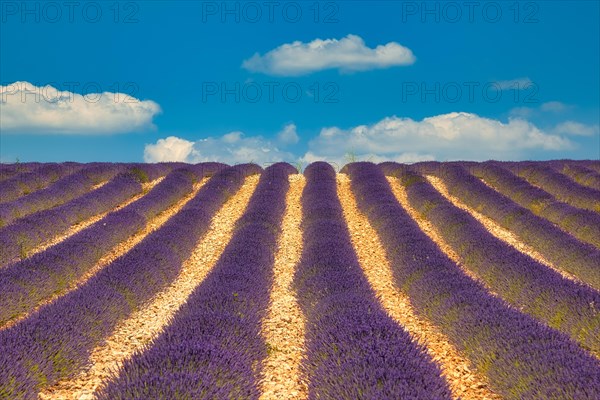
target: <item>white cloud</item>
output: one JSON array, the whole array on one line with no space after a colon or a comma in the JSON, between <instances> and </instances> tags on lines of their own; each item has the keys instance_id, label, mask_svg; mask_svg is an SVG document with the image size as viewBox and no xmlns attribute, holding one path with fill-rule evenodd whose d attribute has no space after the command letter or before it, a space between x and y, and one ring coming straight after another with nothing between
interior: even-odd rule
<instances>
[{"instance_id":1,"label":"white cloud","mask_svg":"<svg viewBox=\"0 0 600 400\"><path fill-rule=\"evenodd\" d=\"M364 40L356 35L350 34L341 39L316 39L308 43L297 41L288 44L284 44L270 51L263 56L257 53L243 62L242 67L253 72L259 72L271 75L292 76L297 76L328 69L338 69L344 72L361 71L396 66L413 64L416 60L411 50L395 42L390 42L384 45L379 45L373 49L366 46Z\"/></svg>"},{"instance_id":2,"label":"white cloud","mask_svg":"<svg viewBox=\"0 0 600 400\"><path fill-rule=\"evenodd\" d=\"M288 124L278 133L277 138L278 142L284 145L295 144L299 142L299 137L297 133L297 128L295 124Z\"/></svg>"},{"instance_id":3,"label":"white cloud","mask_svg":"<svg viewBox=\"0 0 600 400\"><path fill-rule=\"evenodd\" d=\"M152 122L153 117L161 111L158 104L149 100L141 101L122 93L113 93L107 92L95 94L89 94L85 96L67 91L61 91L49 85L39 87L27 82L17 82L4 86L0 86L0 96L1 110L0 127L4 133L14 132L66 134L109 134L129 132L155 128Z\"/></svg>"},{"instance_id":4,"label":"white cloud","mask_svg":"<svg viewBox=\"0 0 600 400\"><path fill-rule=\"evenodd\" d=\"M578 122L572 121L566 121L559 124L554 128L553 132L556 134L583 136L592 136L598 134L600 130L598 125L586 125Z\"/></svg>"},{"instance_id":5,"label":"white cloud","mask_svg":"<svg viewBox=\"0 0 600 400\"><path fill-rule=\"evenodd\" d=\"M294 162L296 158L293 154L281 150L272 142L260 136L246 136L243 132L235 131L219 137L204 138L194 142L172 136L165 139L160 139L154 144L147 144L144 151L144 158L145 162L176 161L195 163L213 161L234 164L252 162L264 165L268 163L280 161ZM278 135L288 138L292 131L295 135L295 125L291 124L285 127Z\"/></svg>"},{"instance_id":6,"label":"white cloud","mask_svg":"<svg viewBox=\"0 0 600 400\"><path fill-rule=\"evenodd\" d=\"M335 127L322 128L318 136L309 142L308 149L301 157L280 149L277 144L294 144L298 138L295 124L286 125L276 136L274 141L258 136L247 136L238 130L218 137L205 138L195 142L171 136L146 146L144 156L145 162L178 161L194 163L210 161L219 161L230 165L252 161L261 164L279 161L311 163L315 161L325 160L340 167L353 160L366 160L374 162L393 161L405 163L434 160L477 160L500 159L509 160L526 159L531 151L555 152L571 150L576 146L566 135L580 135L598 133L598 126L587 126L570 120L548 131L541 130L530 122L519 118L511 118L507 122L481 117L475 114L462 112L454 112L425 118L420 121L393 116L385 118L372 125L362 125L346 129Z\"/></svg>"},{"instance_id":7,"label":"white cloud","mask_svg":"<svg viewBox=\"0 0 600 400\"><path fill-rule=\"evenodd\" d=\"M156 144L146 144L144 152L144 158L146 162L157 162L180 161L187 161L197 155L194 152L194 143L190 141L172 136L163 139L159 139Z\"/></svg>"},{"instance_id":8,"label":"white cloud","mask_svg":"<svg viewBox=\"0 0 600 400\"><path fill-rule=\"evenodd\" d=\"M542 103L540 107L541 111L548 112L552 112L557 113L565 111L570 108L570 106L558 101L552 101L548 102Z\"/></svg>"},{"instance_id":9,"label":"white cloud","mask_svg":"<svg viewBox=\"0 0 600 400\"><path fill-rule=\"evenodd\" d=\"M516 107L510 110L509 112L510 116L514 117L523 118L529 118L537 112L534 108L528 107L522 106L524 107Z\"/></svg>"},{"instance_id":10,"label":"white cloud","mask_svg":"<svg viewBox=\"0 0 600 400\"><path fill-rule=\"evenodd\" d=\"M558 135L544 132L529 122L522 119L510 119L507 123L464 112L455 112L436 116L417 121L408 118L388 117L372 125L362 125L347 129L341 129L337 127L323 128L318 137L309 142L309 150L302 159L306 162L323 159L343 165L348 161L348 156L353 155L360 160L367 160L370 156L374 161L393 160L408 162L434 159L443 160L457 160L516 159L523 156L527 150L543 150L550 151L567 150L573 148L573 142Z\"/></svg>"},{"instance_id":11,"label":"white cloud","mask_svg":"<svg viewBox=\"0 0 600 400\"><path fill-rule=\"evenodd\" d=\"M569 110L573 108L573 106L557 101L552 101L543 103L538 107L517 107L510 110L510 115L515 117L530 118L534 116L539 116L545 113L553 113L558 114Z\"/></svg>"},{"instance_id":12,"label":"white cloud","mask_svg":"<svg viewBox=\"0 0 600 400\"><path fill-rule=\"evenodd\" d=\"M502 90L522 90L529 89L530 86L534 84L529 77L522 77L524 78L510 79L512 80L496 81L495 84Z\"/></svg>"}]
</instances>

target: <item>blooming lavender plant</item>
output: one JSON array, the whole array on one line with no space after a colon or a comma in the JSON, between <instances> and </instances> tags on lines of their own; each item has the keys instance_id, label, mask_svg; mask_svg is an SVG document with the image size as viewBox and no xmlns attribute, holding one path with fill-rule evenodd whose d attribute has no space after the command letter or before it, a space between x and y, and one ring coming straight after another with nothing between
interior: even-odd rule
<instances>
[{"instance_id":1,"label":"blooming lavender plant","mask_svg":"<svg viewBox=\"0 0 600 400\"><path fill-rule=\"evenodd\" d=\"M65 163L61 164L53 163L27 162L21 162L17 160L16 162L12 163L0 163L0 182L1 182L14 177L20 174L24 174L47 167L54 167L58 165L62 165L67 164L74 166L78 163Z\"/></svg>"},{"instance_id":2,"label":"blooming lavender plant","mask_svg":"<svg viewBox=\"0 0 600 400\"><path fill-rule=\"evenodd\" d=\"M520 240L531 246L557 267L575 276L596 289L600 291L600 272L597 267L600 263L600 250L589 244L583 243L545 219L535 215L532 211L517 204L513 200L491 188L469 173L461 164L439 165L435 168L425 169L423 165L413 167L424 173L433 174L443 179L450 194L456 196L468 206L492 219L497 223L513 232ZM518 180L515 185L521 182L521 178L516 177L500 167L497 172L502 176L508 175L509 180ZM477 164L469 169L476 171L480 168L484 168L489 172L498 167L490 166L481 167ZM391 170L398 168L391 165Z\"/></svg>"},{"instance_id":3,"label":"blooming lavender plant","mask_svg":"<svg viewBox=\"0 0 600 400\"><path fill-rule=\"evenodd\" d=\"M121 210L111 213L96 223L54 246L25 260L11 265L0 271L0 291L6 295L0 298L0 324L5 322L29 310L53 293L63 290L70 281L78 279L98 262L103 255L116 245L146 226L149 220L174 204L192 191L194 182L205 175L212 175L216 171L210 164L206 167L199 165L191 170L187 168L173 171L161 182L144 196Z\"/></svg>"},{"instance_id":4,"label":"blooming lavender plant","mask_svg":"<svg viewBox=\"0 0 600 400\"><path fill-rule=\"evenodd\" d=\"M476 220L467 212L455 207L438 192L422 177L409 171L398 175L400 181L406 188L409 201L414 208L429 219L444 239L458 254L465 266L472 271L507 302L553 327L569 335L587 349L600 355L600 311L595 306L600 303L600 293L589 287L565 278L558 273L515 249L506 243L494 237Z\"/></svg>"},{"instance_id":5,"label":"blooming lavender plant","mask_svg":"<svg viewBox=\"0 0 600 400\"><path fill-rule=\"evenodd\" d=\"M303 374L309 379L309 398L430 399L450 398L450 392L438 368L420 345L411 339L410 335L385 313L363 273L353 248L337 195L335 172L329 164L318 162L308 166L305 171L307 182L302 198L303 212L303 252L294 279L294 286L298 294L298 300L306 318L306 357L302 365Z\"/></svg>"},{"instance_id":6,"label":"blooming lavender plant","mask_svg":"<svg viewBox=\"0 0 600 400\"><path fill-rule=\"evenodd\" d=\"M600 214L593 211L578 208L566 203L557 201L553 196L543 190L532 185L522 178L513 174L496 162L486 162L470 168L476 176L479 176L501 193L509 197L518 204L529 209L536 214L547 219L580 240L600 248Z\"/></svg>"},{"instance_id":7,"label":"blooming lavender plant","mask_svg":"<svg viewBox=\"0 0 600 400\"><path fill-rule=\"evenodd\" d=\"M261 172L259 166L247 164L225 169L216 174L184 208L159 229L149 235L130 251L107 266L80 287L41 309L17 325L0 332L0 397L17 398L34 398L41 388L76 373L88 361L91 350L110 334L118 322L131 314L134 310L175 279L184 261L191 253L197 241L208 229L212 217L226 200L243 184L243 177Z\"/></svg>"},{"instance_id":8,"label":"blooming lavender plant","mask_svg":"<svg viewBox=\"0 0 600 400\"><path fill-rule=\"evenodd\" d=\"M288 164L278 163L269 167L264 171L243 215L236 223L234 234L215 266L204 280L193 292L165 330L145 351L138 353L124 364L117 377L99 392L98 399L128 399L151 398L186 399L238 398L250 399L259 397L258 383L260 362L266 357L267 347L261 334L261 321L265 318L269 303L269 293L273 278L274 254L285 208L286 193L288 189L288 175L297 171Z\"/></svg>"},{"instance_id":9,"label":"blooming lavender plant","mask_svg":"<svg viewBox=\"0 0 600 400\"><path fill-rule=\"evenodd\" d=\"M366 214L379 235L392 266L396 285L410 296L412 305L418 313L432 320L459 350L467 356L478 371L487 375L493 388L506 399L535 399L548 398L595 399L600 397L600 361L583 350L566 335L544 325L528 315L508 306L505 302L489 294L485 288L465 275L423 232L396 200L380 168L370 163L355 163L345 167L343 171L349 173L360 210ZM406 174L407 166L387 163L382 168L389 174L400 174L406 187L425 184L424 179L414 174Z\"/></svg>"},{"instance_id":10,"label":"blooming lavender plant","mask_svg":"<svg viewBox=\"0 0 600 400\"><path fill-rule=\"evenodd\" d=\"M14 201L20 197L44 188L58 180L81 169L81 165L72 163L65 163L61 164L51 163L39 164L32 165L23 172L17 172L16 168L13 169L12 173L4 171L2 175L6 178L0 181L0 204Z\"/></svg>"},{"instance_id":11,"label":"blooming lavender plant","mask_svg":"<svg viewBox=\"0 0 600 400\"><path fill-rule=\"evenodd\" d=\"M596 190L600 190L600 173L590 168L583 166L575 164L567 164L558 170L568 176L576 182L580 184L591 188Z\"/></svg>"},{"instance_id":12,"label":"blooming lavender plant","mask_svg":"<svg viewBox=\"0 0 600 400\"><path fill-rule=\"evenodd\" d=\"M534 162L521 162L511 167L511 170L531 183L541 188L554 196L559 200L580 208L597 212L600 212L600 190L596 190L579 184L548 166L540 165Z\"/></svg>"},{"instance_id":13,"label":"blooming lavender plant","mask_svg":"<svg viewBox=\"0 0 600 400\"><path fill-rule=\"evenodd\" d=\"M51 208L65 203L91 190L93 186L103 181L110 179L122 171L122 166L114 164L93 164L85 167L80 170L57 181L48 187L17 199L11 202L0 204L0 227L8 225L17 219L42 210Z\"/></svg>"},{"instance_id":14,"label":"blooming lavender plant","mask_svg":"<svg viewBox=\"0 0 600 400\"><path fill-rule=\"evenodd\" d=\"M136 175L129 173L124 173L116 176L108 183L100 188L87 193L55 208L39 211L17 220L11 224L0 229L0 267L21 257L25 258L31 249L66 231L73 225L95 215L112 210L122 202L141 192L143 188Z\"/></svg>"}]
</instances>

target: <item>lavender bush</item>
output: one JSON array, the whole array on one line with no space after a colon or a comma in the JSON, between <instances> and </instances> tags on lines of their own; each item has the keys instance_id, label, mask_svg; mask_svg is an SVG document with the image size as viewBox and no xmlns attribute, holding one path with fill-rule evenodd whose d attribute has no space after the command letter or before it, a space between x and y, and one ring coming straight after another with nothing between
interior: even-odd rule
<instances>
[{"instance_id":1,"label":"lavender bush","mask_svg":"<svg viewBox=\"0 0 600 400\"><path fill-rule=\"evenodd\" d=\"M388 163L381 169L370 163L354 163L345 167L343 171L349 173L359 207L367 216L379 235L392 265L396 285L410 296L411 302L416 311L434 322L460 351L466 355L479 372L487 375L493 388L506 399L534 399L549 398L595 399L600 396L600 361L584 351L566 335L541 324L533 318L510 307L503 301L490 295L487 290L464 274L423 232L396 200L382 171L391 174L399 173L404 175L404 184L408 186L423 184L423 178L415 175L406 176L401 166Z\"/></svg>"},{"instance_id":2,"label":"lavender bush","mask_svg":"<svg viewBox=\"0 0 600 400\"><path fill-rule=\"evenodd\" d=\"M192 191L194 181L201 178L206 174L211 175L216 171L210 165L206 168L198 165L195 172L187 169L173 171L160 183L140 199L120 210L109 214L98 222L56 245L23 261L11 265L0 271L0 293L5 293L0 299L0 324L28 311L41 301L62 290L70 281L78 279L97 263L103 255L116 245L146 226L150 219L174 204Z\"/></svg>"},{"instance_id":3,"label":"lavender bush","mask_svg":"<svg viewBox=\"0 0 600 400\"><path fill-rule=\"evenodd\" d=\"M50 185L59 179L76 172L81 169L81 165L69 163L58 164L54 163L41 164L33 165L21 172L15 167L12 174L9 172L3 172L5 179L0 180L0 204L13 201L23 196L44 188Z\"/></svg>"},{"instance_id":4,"label":"lavender bush","mask_svg":"<svg viewBox=\"0 0 600 400\"><path fill-rule=\"evenodd\" d=\"M185 207L160 228L147 237L129 252L106 267L77 290L66 295L35 313L24 321L0 333L0 397L34 399L40 389L63 378L71 376L86 364L91 350L110 334L118 322L131 314L134 310L175 279L183 262L192 251L198 239L207 231L212 217L226 200L242 185L244 176L260 172L260 167L253 165L241 165L218 172Z\"/></svg>"},{"instance_id":5,"label":"lavender bush","mask_svg":"<svg viewBox=\"0 0 600 400\"><path fill-rule=\"evenodd\" d=\"M595 212L575 207L569 204L557 201L553 196L543 190L532 185L522 178L513 174L496 162L487 162L478 165L471 169L475 175L483 179L501 193L509 197L518 204L529 209L534 213L549 220L578 239L600 248L600 214Z\"/></svg>"},{"instance_id":6,"label":"lavender bush","mask_svg":"<svg viewBox=\"0 0 600 400\"><path fill-rule=\"evenodd\" d=\"M309 378L309 398L363 398L382 399L386 398L437 399L450 398L450 392L438 368L420 345L412 340L409 334L387 315L382 308L362 271L353 248L337 195L335 172L329 164L318 162L308 166L305 171L307 182L302 198L304 240L303 251L294 280L294 286L299 296L298 300L306 318L306 340L307 354L302 366L303 373Z\"/></svg>"},{"instance_id":7,"label":"lavender bush","mask_svg":"<svg viewBox=\"0 0 600 400\"><path fill-rule=\"evenodd\" d=\"M493 236L477 221L468 213L455 207L438 192L422 177L409 171L405 171L397 175L407 191L409 202L436 227L442 236L458 254L466 267L473 271L493 290L509 303L555 328L569 335L587 349L600 355L600 311L596 307L600 302L600 293L593 289L562 277L560 274L534 260Z\"/></svg>"},{"instance_id":8,"label":"lavender bush","mask_svg":"<svg viewBox=\"0 0 600 400\"><path fill-rule=\"evenodd\" d=\"M557 267L572 274L596 289L600 291L600 271L597 267L600 263L600 250L589 244L581 242L552 223L545 219L535 215L532 211L517 204L510 198L489 187L474 176L468 173L466 169L459 165L445 165L434 170L430 169L429 173L434 174L443 179L449 192L456 196L468 206L487 216L512 232L521 240L534 248ZM537 190L505 170L496 166L484 164L471 169L476 171L480 168L486 171L489 177L494 171L494 176L507 178L494 180L504 185L510 181L516 187L523 183L533 191L533 197Z\"/></svg>"},{"instance_id":9,"label":"lavender bush","mask_svg":"<svg viewBox=\"0 0 600 400\"><path fill-rule=\"evenodd\" d=\"M600 191L579 184L548 166L539 165L534 162L522 162L511 168L515 173L524 178L529 182L541 188L554 196L559 200L580 208L596 212L600 212Z\"/></svg>"},{"instance_id":10,"label":"lavender bush","mask_svg":"<svg viewBox=\"0 0 600 400\"><path fill-rule=\"evenodd\" d=\"M86 166L80 170L57 181L48 187L17 199L11 202L0 204L0 227L5 226L18 219L41 210L52 208L65 203L91 190L93 186L113 177L122 170L122 166L115 164L95 164Z\"/></svg>"},{"instance_id":11,"label":"lavender bush","mask_svg":"<svg viewBox=\"0 0 600 400\"><path fill-rule=\"evenodd\" d=\"M269 293L272 282L274 254L285 208L285 200L288 187L288 175L297 171L288 164L278 163L265 170L243 216L237 222L234 234L214 268L196 289L177 313L172 322L147 350L137 354L125 363L117 377L99 392L98 399L136 399L145 398L186 399L232 398L241 399L258 398L259 365L266 356L267 349L261 334L261 320L265 318L269 303Z\"/></svg>"}]
</instances>

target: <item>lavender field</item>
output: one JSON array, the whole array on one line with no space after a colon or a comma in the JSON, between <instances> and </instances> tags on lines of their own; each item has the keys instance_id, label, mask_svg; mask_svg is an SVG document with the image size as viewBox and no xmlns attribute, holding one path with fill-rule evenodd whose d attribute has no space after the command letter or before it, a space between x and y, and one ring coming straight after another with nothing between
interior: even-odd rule
<instances>
[{"instance_id":1,"label":"lavender field","mask_svg":"<svg viewBox=\"0 0 600 400\"><path fill-rule=\"evenodd\" d=\"M0 164L0 399L600 399L600 161L557 160L533 162L422 162L414 164L353 162L336 171L332 165L316 161L300 171L288 163L227 165L215 162L195 164L41 163Z\"/></svg>"}]
</instances>

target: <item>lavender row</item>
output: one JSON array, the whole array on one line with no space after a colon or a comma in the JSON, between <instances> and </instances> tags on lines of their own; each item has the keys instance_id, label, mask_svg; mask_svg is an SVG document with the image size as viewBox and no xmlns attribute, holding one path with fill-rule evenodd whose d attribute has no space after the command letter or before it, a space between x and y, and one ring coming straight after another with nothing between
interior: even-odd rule
<instances>
[{"instance_id":1,"label":"lavender row","mask_svg":"<svg viewBox=\"0 0 600 400\"><path fill-rule=\"evenodd\" d=\"M180 162L162 162L160 163L128 163L123 165L129 171L139 176L139 179L144 182L151 181L166 175L172 171L179 169L187 170L201 177L208 177L229 166L228 165L216 162L207 162L195 164L191 164Z\"/></svg>"},{"instance_id":2,"label":"lavender row","mask_svg":"<svg viewBox=\"0 0 600 400\"><path fill-rule=\"evenodd\" d=\"M8 225L17 219L42 210L58 206L79 196L91 190L93 186L110 179L122 171L122 166L115 164L99 164L87 166L80 170L57 181L48 187L17 199L11 202L0 204L0 227Z\"/></svg>"},{"instance_id":3,"label":"lavender row","mask_svg":"<svg viewBox=\"0 0 600 400\"><path fill-rule=\"evenodd\" d=\"M274 254L285 208L286 193L289 187L288 175L297 171L288 164L279 163L269 167L263 173L244 214L237 223L234 234L214 268L194 291L165 330L150 347L127 361L121 369L118 377L101 390L98 399L125 399L226 398L247 399L259 397L258 383L259 373L257 367L267 355L267 347L261 335L261 321L265 318L269 303L269 292L273 279Z\"/></svg>"},{"instance_id":4,"label":"lavender row","mask_svg":"<svg viewBox=\"0 0 600 400\"><path fill-rule=\"evenodd\" d=\"M0 182L0 203L7 203L15 200L22 196L26 195L46 187L53 183L59 179L76 172L83 167L79 164L69 163L57 164L54 163L50 164L42 164L31 169L16 174Z\"/></svg>"},{"instance_id":5,"label":"lavender row","mask_svg":"<svg viewBox=\"0 0 600 400\"><path fill-rule=\"evenodd\" d=\"M600 191L600 173L594 170L587 167L575 164L568 164L563 166L559 171L568 176L576 182L580 184L591 188Z\"/></svg>"},{"instance_id":6,"label":"lavender row","mask_svg":"<svg viewBox=\"0 0 600 400\"><path fill-rule=\"evenodd\" d=\"M140 199L122 210L124 213L128 211L142 215L146 220L155 216L177 202L182 197L192 191L194 182L203 178L212 176L228 167L224 164L210 162L193 165L188 165L181 163L184 167L176 169L154 188ZM169 168L175 168L180 167L179 163L169 163ZM153 164L142 166L144 174L148 174L147 168ZM152 177L153 181L157 177Z\"/></svg>"},{"instance_id":7,"label":"lavender row","mask_svg":"<svg viewBox=\"0 0 600 400\"><path fill-rule=\"evenodd\" d=\"M491 185L500 193L509 197L518 204L529 209L535 214L545 218L580 240L600 248L600 215L592 211L581 209L556 200L553 196L543 190L532 185L522 178L515 175L495 162L486 162L472 168L473 173L484 180L487 184Z\"/></svg>"},{"instance_id":8,"label":"lavender row","mask_svg":"<svg viewBox=\"0 0 600 400\"><path fill-rule=\"evenodd\" d=\"M0 272L0 292L7 293L0 304L0 324L29 310L41 301L55 292L61 291L71 281L79 278L98 262L103 255L116 245L146 226L149 220L176 203L180 198L192 191L194 181L205 176L210 176L222 169L223 165L206 163L173 172L143 197L119 211L111 213L98 222L51 248L28 259L10 266Z\"/></svg>"},{"instance_id":9,"label":"lavender row","mask_svg":"<svg viewBox=\"0 0 600 400\"><path fill-rule=\"evenodd\" d=\"M568 165L575 165L587 168L595 171L600 173L600 160L593 160L587 159L589 160L551 160L546 162L554 166L555 164L562 165L563 168Z\"/></svg>"},{"instance_id":10,"label":"lavender row","mask_svg":"<svg viewBox=\"0 0 600 400\"><path fill-rule=\"evenodd\" d=\"M163 162L159 163L155 163L151 164L147 163L130 163L124 164L129 170L134 171L138 170L143 176L142 179L145 180L150 181L166 175L170 172L179 169L185 169L197 173L198 171L205 172L209 170L217 171L225 167L225 164L209 162L208 163L190 164L179 162Z\"/></svg>"},{"instance_id":11,"label":"lavender row","mask_svg":"<svg viewBox=\"0 0 600 400\"><path fill-rule=\"evenodd\" d=\"M141 192L142 188L140 183L156 179L166 174L175 165L161 164L126 164L122 168L128 167L128 171L115 176L109 183L101 187L54 208L39 211L17 220L11 224L0 229L0 267L4 266L19 259L26 258L29 251L51 238L65 231L73 224L97 214L111 210L119 204L136 194ZM201 164L199 168L207 168Z\"/></svg>"},{"instance_id":12,"label":"lavender row","mask_svg":"<svg viewBox=\"0 0 600 400\"><path fill-rule=\"evenodd\" d=\"M1 182L14 177L19 174L23 174L34 171L40 169L40 167L50 165L58 165L54 163L49 163L29 162L25 163L19 162L14 163L0 163L0 182ZM78 164L75 163L67 163L74 166Z\"/></svg>"},{"instance_id":13,"label":"lavender row","mask_svg":"<svg viewBox=\"0 0 600 400\"><path fill-rule=\"evenodd\" d=\"M490 295L485 288L465 275L425 234L396 200L383 173L390 175L399 174L407 188L425 185L425 181L417 175L404 173L398 164L386 163L380 168L370 163L354 163L345 167L344 171L350 174L352 188L361 211L365 213L381 239L393 269L395 284L409 295L413 306L417 312L434 322L456 347L469 358L473 366L481 373L487 375L494 390L507 399L573 398L580 399L594 399L600 397L600 362L584 351L566 335L548 327L507 305L504 301Z\"/></svg>"},{"instance_id":14,"label":"lavender row","mask_svg":"<svg viewBox=\"0 0 600 400\"><path fill-rule=\"evenodd\" d=\"M37 166L33 163L0 163L0 182L13 177L18 174L23 173L29 172Z\"/></svg>"},{"instance_id":15,"label":"lavender row","mask_svg":"<svg viewBox=\"0 0 600 400\"><path fill-rule=\"evenodd\" d=\"M600 173L600 161L596 160L594 161L589 161L582 166L584 166L593 170L599 173Z\"/></svg>"},{"instance_id":16,"label":"lavender row","mask_svg":"<svg viewBox=\"0 0 600 400\"><path fill-rule=\"evenodd\" d=\"M424 179L407 169L398 174L406 188L409 201L413 207L426 216L458 254L466 267L475 272L489 287L500 295L504 300L553 327L569 335L587 349L600 355L600 311L596 307L600 302L600 292L589 287L564 278L560 274L538 262L491 235L484 227L467 212L455 207Z\"/></svg>"},{"instance_id":17,"label":"lavender row","mask_svg":"<svg viewBox=\"0 0 600 400\"><path fill-rule=\"evenodd\" d=\"M521 163L535 164L541 166L549 166L558 171L562 171L565 167L572 166L583 167L600 173L600 161L596 160L584 160L562 159L556 159L554 160L539 161L515 162L505 161L500 163L511 168L518 168Z\"/></svg>"},{"instance_id":18,"label":"lavender row","mask_svg":"<svg viewBox=\"0 0 600 400\"><path fill-rule=\"evenodd\" d=\"M318 162L308 166L305 171L307 182L302 198L303 212L303 252L293 282L300 306L306 318L306 356L302 366L303 374L309 378L309 398L364 398L381 399L385 398L438 399L450 398L450 392L440 370L429 357L423 347L413 340L382 308L362 271L353 248L336 191L335 171L330 165Z\"/></svg>"},{"instance_id":19,"label":"lavender row","mask_svg":"<svg viewBox=\"0 0 600 400\"><path fill-rule=\"evenodd\" d=\"M465 204L489 217L518 236L520 240L534 248L557 267L572 274L596 289L600 291L600 272L597 267L600 263L600 250L589 244L583 243L545 219L535 215L532 211L518 205L514 201L491 188L469 173L459 165L446 165L442 166L435 172L437 176L443 179L449 192L453 195L459 197ZM500 168L498 172L512 176L508 171ZM488 172L498 167L487 167ZM514 177L519 180L522 178Z\"/></svg>"},{"instance_id":20,"label":"lavender row","mask_svg":"<svg viewBox=\"0 0 600 400\"><path fill-rule=\"evenodd\" d=\"M27 259L8 266L0 271L0 293L4 293L0 300L0 325L26 312L54 293L62 291L71 281L79 279L103 257L110 249L145 227L150 219L171 206L193 190L193 182L204 176L216 172L210 165L193 173L189 169L173 171L161 182L140 199L120 210L109 214L96 223L52 247Z\"/></svg>"},{"instance_id":21,"label":"lavender row","mask_svg":"<svg viewBox=\"0 0 600 400\"><path fill-rule=\"evenodd\" d=\"M511 168L511 170L521 177L525 178L529 182L540 187L561 201L571 204L573 206L592 211L600 212L600 191L584 186L580 185L564 175L556 171L549 166L539 165L534 162L521 162Z\"/></svg>"},{"instance_id":22,"label":"lavender row","mask_svg":"<svg viewBox=\"0 0 600 400\"><path fill-rule=\"evenodd\" d=\"M0 332L0 397L33 399L44 385L51 385L60 379L72 376L88 362L91 350L102 342L113 330L118 322L127 317L156 293L175 279L184 261L191 253L197 241L208 229L212 217L222 205L243 183L243 176L260 172L260 167L253 165L242 165L226 169L216 174L184 208L159 229L148 236L130 251L107 266L80 288L60 298L13 327Z\"/></svg>"},{"instance_id":23,"label":"lavender row","mask_svg":"<svg viewBox=\"0 0 600 400\"><path fill-rule=\"evenodd\" d=\"M135 174L123 173L118 175L107 184L101 187L62 205L51 209L40 211L20 219L7 226L0 229L0 267L21 258L26 258L29 252L49 239L67 231L72 225L98 214L112 210L121 203L142 191L142 186Z\"/></svg>"},{"instance_id":24,"label":"lavender row","mask_svg":"<svg viewBox=\"0 0 600 400\"><path fill-rule=\"evenodd\" d=\"M168 163L146 164L139 163L121 164L100 163L82 164L67 163L65 164L41 164L38 171L26 174L22 177L16 177L15 183L19 188L30 180L35 182L40 175L45 178L58 168L64 169L61 175L57 175L55 179L56 183L45 189L0 205L0 227L5 226L18 218L62 204L67 201L74 199L90 190L92 186L104 180L110 179L123 170L135 176L142 182L153 180L165 175L175 167L181 167L176 163ZM52 182L47 181L46 186ZM62 175L63 179L57 180ZM1 195L4 199L4 191Z\"/></svg>"},{"instance_id":25,"label":"lavender row","mask_svg":"<svg viewBox=\"0 0 600 400\"><path fill-rule=\"evenodd\" d=\"M188 169L197 174L204 177L210 177L229 166L225 164L217 162L203 162L205 163L193 164L186 164L184 168Z\"/></svg>"}]
</instances>

